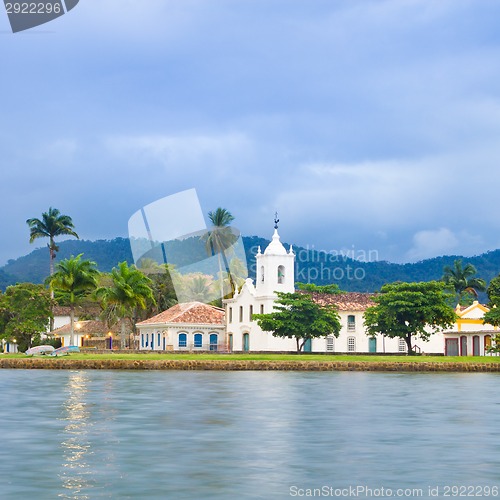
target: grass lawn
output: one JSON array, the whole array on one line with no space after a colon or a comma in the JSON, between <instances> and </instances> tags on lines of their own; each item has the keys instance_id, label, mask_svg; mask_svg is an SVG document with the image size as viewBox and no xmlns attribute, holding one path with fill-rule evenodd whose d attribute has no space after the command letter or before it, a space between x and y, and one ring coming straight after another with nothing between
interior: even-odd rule
<instances>
[{"instance_id":1,"label":"grass lawn","mask_svg":"<svg viewBox=\"0 0 500 500\"><path fill-rule=\"evenodd\" d=\"M306 354L297 355L293 354L221 354L203 353L199 354L185 353L109 353L104 354L88 353L74 353L63 358L91 360L115 359L134 360L161 360L165 359L184 360L217 360L221 361L228 360L232 361L241 360L270 361L303 361L326 362L336 361L357 362L378 362L397 363L414 362L418 363L425 362L452 363L500 363L500 356L472 356L462 357L440 356L387 356L365 355L340 355L330 354L326 355ZM0 358L26 358L25 354L0 354Z\"/></svg>"}]
</instances>

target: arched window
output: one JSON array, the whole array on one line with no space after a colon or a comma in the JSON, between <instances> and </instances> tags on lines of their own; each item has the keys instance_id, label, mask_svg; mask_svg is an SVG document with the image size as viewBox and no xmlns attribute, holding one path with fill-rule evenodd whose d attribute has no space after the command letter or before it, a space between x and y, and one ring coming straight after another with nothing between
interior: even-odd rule
<instances>
[{"instance_id":1,"label":"arched window","mask_svg":"<svg viewBox=\"0 0 500 500\"><path fill-rule=\"evenodd\" d=\"M330 352L333 352L334 350L334 336L332 335L330 335L326 337L326 350Z\"/></svg>"},{"instance_id":2,"label":"arched window","mask_svg":"<svg viewBox=\"0 0 500 500\"><path fill-rule=\"evenodd\" d=\"M264 275L264 266L261 266L261 281L263 284L265 276Z\"/></svg>"},{"instance_id":3,"label":"arched window","mask_svg":"<svg viewBox=\"0 0 500 500\"><path fill-rule=\"evenodd\" d=\"M347 322L347 328L350 332L351 331L355 330L355 316L353 315L348 315Z\"/></svg>"},{"instance_id":4,"label":"arched window","mask_svg":"<svg viewBox=\"0 0 500 500\"><path fill-rule=\"evenodd\" d=\"M187 347L187 334L185 333L179 333L178 338L178 346L179 348L183 348Z\"/></svg>"},{"instance_id":5,"label":"arched window","mask_svg":"<svg viewBox=\"0 0 500 500\"><path fill-rule=\"evenodd\" d=\"M214 333L212 333L209 338L210 344L210 350L213 351L217 351L218 345L218 334Z\"/></svg>"},{"instance_id":6,"label":"arched window","mask_svg":"<svg viewBox=\"0 0 500 500\"><path fill-rule=\"evenodd\" d=\"M400 338L398 342L398 352L406 352L407 348L407 345L405 339L401 338Z\"/></svg>"},{"instance_id":7,"label":"arched window","mask_svg":"<svg viewBox=\"0 0 500 500\"><path fill-rule=\"evenodd\" d=\"M285 279L285 269L283 265L281 265L278 267L277 274L278 280L278 284L283 284Z\"/></svg>"},{"instance_id":8,"label":"arched window","mask_svg":"<svg viewBox=\"0 0 500 500\"><path fill-rule=\"evenodd\" d=\"M200 348L202 347L203 337L201 333L196 333L194 336L194 347L196 348Z\"/></svg>"},{"instance_id":9,"label":"arched window","mask_svg":"<svg viewBox=\"0 0 500 500\"><path fill-rule=\"evenodd\" d=\"M356 352L356 341L355 337L352 336L347 338L347 351L350 352Z\"/></svg>"},{"instance_id":10,"label":"arched window","mask_svg":"<svg viewBox=\"0 0 500 500\"><path fill-rule=\"evenodd\" d=\"M489 352L488 351L491 346L491 335L485 335L484 338L484 355L489 354Z\"/></svg>"}]
</instances>

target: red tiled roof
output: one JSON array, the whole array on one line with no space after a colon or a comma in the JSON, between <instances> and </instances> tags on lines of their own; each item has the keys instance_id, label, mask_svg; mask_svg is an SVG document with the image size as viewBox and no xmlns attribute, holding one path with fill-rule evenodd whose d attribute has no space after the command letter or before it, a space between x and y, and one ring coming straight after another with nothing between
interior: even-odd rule
<instances>
[{"instance_id":1,"label":"red tiled roof","mask_svg":"<svg viewBox=\"0 0 500 500\"><path fill-rule=\"evenodd\" d=\"M200 324L225 324L224 316L225 312L223 309L198 302L185 303L177 304L165 311L153 317L139 323L136 325L149 325L163 323L177 323Z\"/></svg>"},{"instance_id":2,"label":"red tiled roof","mask_svg":"<svg viewBox=\"0 0 500 500\"><path fill-rule=\"evenodd\" d=\"M91 314L97 316L99 315L100 311L98 306L92 306L86 307L76 306L75 309L75 317L81 316L83 314ZM56 305L53 309L53 316L70 316L70 306L64 306Z\"/></svg>"},{"instance_id":3,"label":"red tiled roof","mask_svg":"<svg viewBox=\"0 0 500 500\"><path fill-rule=\"evenodd\" d=\"M96 321L88 320L86 321L81 321L75 322L74 328L74 332L79 334L90 335L99 335L106 336L109 332L118 333L120 329L120 325L118 324L112 327L108 327L105 323L101 321ZM54 330L51 334L60 335L70 334L71 327L70 323L63 326Z\"/></svg>"},{"instance_id":4,"label":"red tiled roof","mask_svg":"<svg viewBox=\"0 0 500 500\"><path fill-rule=\"evenodd\" d=\"M373 298L377 295L373 293L347 292L336 294L330 294L313 292L312 295L314 301L322 305L335 305L339 311L363 311L370 307L375 305Z\"/></svg>"}]
</instances>

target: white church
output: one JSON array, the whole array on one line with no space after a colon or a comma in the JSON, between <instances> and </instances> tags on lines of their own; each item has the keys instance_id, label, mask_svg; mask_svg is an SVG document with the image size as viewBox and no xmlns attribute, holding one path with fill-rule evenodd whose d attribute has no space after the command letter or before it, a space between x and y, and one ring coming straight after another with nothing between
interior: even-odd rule
<instances>
[{"instance_id":1,"label":"white church","mask_svg":"<svg viewBox=\"0 0 500 500\"><path fill-rule=\"evenodd\" d=\"M274 337L271 332L262 331L256 321L252 321L252 315L272 312L277 292L295 292L295 256L292 246L287 250L281 242L276 223L272 240L262 254L259 246L256 258L256 284L249 277L241 289L230 299L224 301L226 312L226 332L229 351L240 351L277 352L296 351L296 339ZM367 307L374 305L372 300L373 294L350 292L339 294L314 294L314 299L320 303L333 305L337 308L342 326L341 332L336 339L333 335L309 340L304 346L303 352L381 352L406 353L406 344L398 339L377 338L371 339L366 335L363 319L363 314Z\"/></svg>"}]
</instances>

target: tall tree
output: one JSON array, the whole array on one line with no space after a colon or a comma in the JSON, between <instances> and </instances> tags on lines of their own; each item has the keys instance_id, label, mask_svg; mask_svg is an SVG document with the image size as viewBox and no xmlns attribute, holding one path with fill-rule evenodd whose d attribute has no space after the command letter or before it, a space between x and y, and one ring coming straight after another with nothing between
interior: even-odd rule
<instances>
[{"instance_id":1,"label":"tall tree","mask_svg":"<svg viewBox=\"0 0 500 500\"><path fill-rule=\"evenodd\" d=\"M96 291L96 295L103 303L107 307L114 311L121 323L121 347L123 350L126 346L126 320L134 317L136 307L144 310L149 302L155 303L152 288L152 281L134 266L130 266L124 261L112 270L111 275L111 285L99 287Z\"/></svg>"},{"instance_id":2,"label":"tall tree","mask_svg":"<svg viewBox=\"0 0 500 500\"><path fill-rule=\"evenodd\" d=\"M27 283L22 283L7 288L5 294L0 294L0 337L8 341L16 339L20 351L23 352L39 341L42 334L46 332L51 314L52 299L50 297L49 291L42 285Z\"/></svg>"},{"instance_id":3,"label":"tall tree","mask_svg":"<svg viewBox=\"0 0 500 500\"><path fill-rule=\"evenodd\" d=\"M28 219L26 222L30 229L30 244L39 238L49 238L48 249L49 247L50 263L49 268L51 277L54 272L54 259L59 248L55 242L55 237L63 235L70 235L79 239L78 235L74 230L74 225L70 216L64 215L57 209L50 207L48 211L43 213L41 219L35 218Z\"/></svg>"},{"instance_id":4,"label":"tall tree","mask_svg":"<svg viewBox=\"0 0 500 500\"><path fill-rule=\"evenodd\" d=\"M74 345L74 326L75 306L96 289L99 273L96 263L89 260L82 260L82 253L75 257L73 256L58 263L56 272L49 278L50 286L54 290L56 299L70 306L70 345Z\"/></svg>"},{"instance_id":5,"label":"tall tree","mask_svg":"<svg viewBox=\"0 0 500 500\"><path fill-rule=\"evenodd\" d=\"M443 275L442 279L448 286L452 287L456 294L456 300L460 305L472 296L478 297L478 292L486 291L486 283L483 279L475 277L477 270L472 264L468 263L464 266L463 266L461 258L454 261L453 266L445 266L443 269Z\"/></svg>"},{"instance_id":6,"label":"tall tree","mask_svg":"<svg viewBox=\"0 0 500 500\"><path fill-rule=\"evenodd\" d=\"M500 275L491 280L487 289L487 293L491 308L495 305L500 305Z\"/></svg>"},{"instance_id":7,"label":"tall tree","mask_svg":"<svg viewBox=\"0 0 500 500\"><path fill-rule=\"evenodd\" d=\"M205 244L208 255L217 255L219 263L220 287L221 299L224 298L223 274L222 269L222 261L224 264L224 268L230 283L232 294L234 294L236 287L227 259L226 252L236 241L237 237L229 226L235 217L226 209L220 207L213 211L208 212L208 218L212 224L212 228L208 232L205 237Z\"/></svg>"},{"instance_id":8,"label":"tall tree","mask_svg":"<svg viewBox=\"0 0 500 500\"><path fill-rule=\"evenodd\" d=\"M456 315L453 309L449 304L449 295L446 291L446 286L445 282L432 281L428 282L409 283L399 282L382 286L380 293L372 299L377 303L365 311L364 319L368 335L373 337L379 334L392 338L402 338L406 342L408 355L414 355L412 343L413 337L418 337L427 342L432 334L442 329L452 327L456 319Z\"/></svg>"},{"instance_id":9,"label":"tall tree","mask_svg":"<svg viewBox=\"0 0 500 500\"><path fill-rule=\"evenodd\" d=\"M490 310L484 315L483 319L483 323L495 326L500 326L500 275L491 280L487 290L489 300L489 304ZM496 348L491 350L495 352L500 352L500 334L498 334L495 339L494 346Z\"/></svg>"},{"instance_id":10,"label":"tall tree","mask_svg":"<svg viewBox=\"0 0 500 500\"><path fill-rule=\"evenodd\" d=\"M295 338L298 352L302 351L305 344L309 339L324 337L331 335L338 337L341 327L339 316L334 306L328 305L322 305L314 301L310 294L298 292L290 293L276 292L277 298L275 302L274 311L267 314L254 314L253 316L262 330L272 332L273 336L291 338Z\"/></svg>"}]
</instances>

